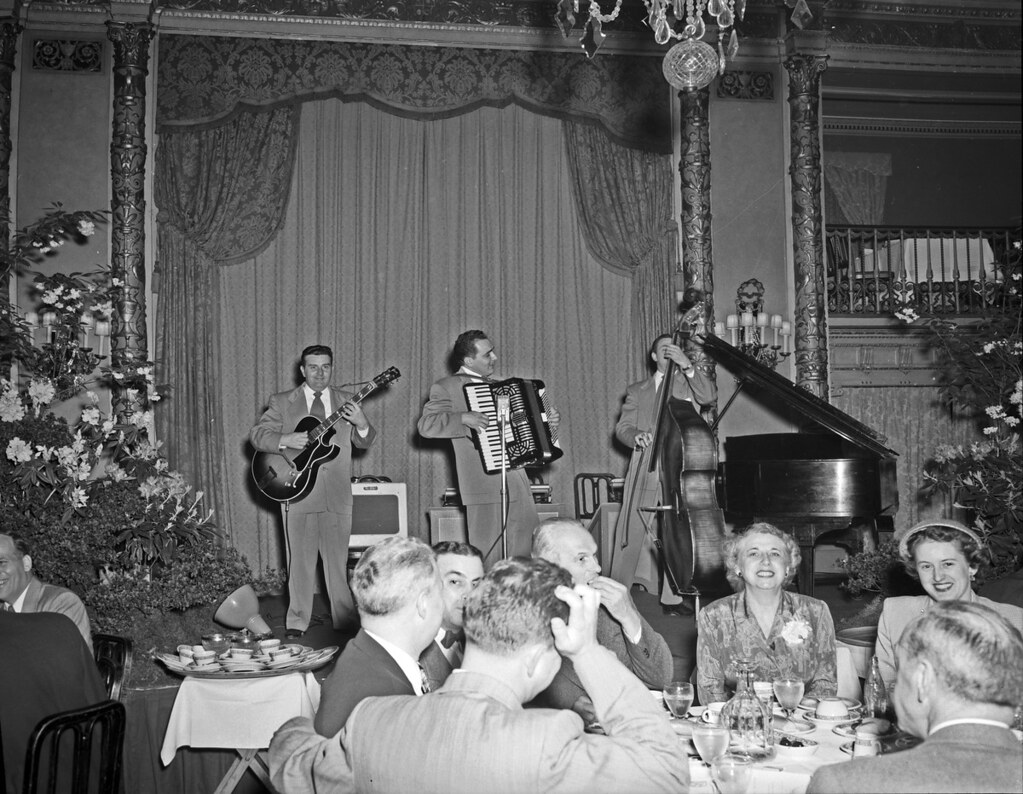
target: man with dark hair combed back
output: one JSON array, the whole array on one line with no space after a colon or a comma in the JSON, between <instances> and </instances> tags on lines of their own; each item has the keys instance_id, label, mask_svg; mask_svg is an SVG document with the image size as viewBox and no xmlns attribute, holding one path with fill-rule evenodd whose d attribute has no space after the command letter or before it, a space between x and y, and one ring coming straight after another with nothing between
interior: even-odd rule
<instances>
[{"instance_id":1,"label":"man with dark hair combed back","mask_svg":"<svg viewBox=\"0 0 1023 794\"><path fill-rule=\"evenodd\" d=\"M486 562L490 565L502 557L502 477L500 472L489 474L484 469L479 452L474 443L474 435L486 431L490 419L483 413L470 410L463 389L466 384L483 382L492 378L497 360L494 345L482 330L470 330L459 335L453 347L452 362L456 368L455 374L441 379L432 385L418 425L419 434L426 439L449 439L454 452L460 498L466 509L468 540L482 550ZM507 472L507 495L508 501L506 535L509 556L528 555L531 531L540 522L525 469L512 469ZM553 426L560 422L560 414L551 407L547 417Z\"/></svg>"},{"instance_id":2,"label":"man with dark hair combed back","mask_svg":"<svg viewBox=\"0 0 1023 794\"><path fill-rule=\"evenodd\" d=\"M996 611L981 604L962 601L937 602L908 626L897 645L898 669L893 698L900 728L926 740L911 750L819 768L811 780L808 791L817 794L849 792L1023 792L1023 748L1009 729L1015 710L1023 701L1023 634Z\"/></svg>"},{"instance_id":3,"label":"man with dark hair combed back","mask_svg":"<svg viewBox=\"0 0 1023 794\"><path fill-rule=\"evenodd\" d=\"M586 584L572 587L569 574L545 560L510 559L498 562L466 600L464 621L467 644L463 665L440 690L422 697L370 698L355 708L337 742L314 735L304 718L289 720L276 734L269 749L273 785L288 794L321 791L474 793L481 792L608 792L687 791L688 762L660 704L652 699L643 684L595 640L600 595ZM606 735L587 734L579 716L567 710L523 709L522 705L548 686L561 663L561 656L572 659Z\"/></svg>"}]
</instances>

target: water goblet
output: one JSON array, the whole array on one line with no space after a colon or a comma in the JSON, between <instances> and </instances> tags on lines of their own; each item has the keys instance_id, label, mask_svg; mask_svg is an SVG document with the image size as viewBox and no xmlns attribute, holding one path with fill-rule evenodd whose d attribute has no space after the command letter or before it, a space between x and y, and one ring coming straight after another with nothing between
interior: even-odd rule
<instances>
[{"instance_id":1,"label":"water goblet","mask_svg":"<svg viewBox=\"0 0 1023 794\"><path fill-rule=\"evenodd\" d=\"M726 753L729 745L729 733L728 728L720 724L711 724L700 722L693 725L692 741L704 764L708 765L716 758Z\"/></svg>"},{"instance_id":2,"label":"water goblet","mask_svg":"<svg viewBox=\"0 0 1023 794\"><path fill-rule=\"evenodd\" d=\"M779 705L785 712L788 726L793 727L792 715L802 698L804 691L804 683L801 679L793 678L778 678L773 681L773 690Z\"/></svg>"},{"instance_id":3,"label":"water goblet","mask_svg":"<svg viewBox=\"0 0 1023 794\"><path fill-rule=\"evenodd\" d=\"M664 701L674 718L682 718L686 716L694 698L694 692L693 685L688 682L673 681L665 686L662 691Z\"/></svg>"},{"instance_id":4,"label":"water goblet","mask_svg":"<svg viewBox=\"0 0 1023 794\"><path fill-rule=\"evenodd\" d=\"M711 761L711 776L720 794L746 794L750 785L752 773L752 762L746 757L724 754Z\"/></svg>"}]
</instances>

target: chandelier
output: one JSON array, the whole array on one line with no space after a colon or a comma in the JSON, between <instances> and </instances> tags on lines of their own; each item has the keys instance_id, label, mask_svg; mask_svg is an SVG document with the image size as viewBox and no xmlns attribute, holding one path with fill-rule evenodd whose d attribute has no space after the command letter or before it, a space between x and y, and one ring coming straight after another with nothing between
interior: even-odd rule
<instances>
[{"instance_id":1,"label":"chandelier","mask_svg":"<svg viewBox=\"0 0 1023 794\"><path fill-rule=\"evenodd\" d=\"M733 26L744 17L747 0L644 0L647 13L645 22L652 31L656 42L661 45L678 40L665 56L662 68L665 77L671 85L680 90L697 90L707 87L716 76L723 73L728 62L735 58L739 50L738 36ZM623 0L614 0L614 6L608 13L604 13L598 0L588 0L588 17L584 24L581 45L588 57L593 57L605 39L603 25L616 19L620 13ZM564 36L570 35L580 8L580 0L559 0L556 21ZM793 9L790 19L796 27L802 28L813 17L805 0L783 0L784 4ZM716 48L702 39L714 28L717 34Z\"/></svg>"}]
</instances>

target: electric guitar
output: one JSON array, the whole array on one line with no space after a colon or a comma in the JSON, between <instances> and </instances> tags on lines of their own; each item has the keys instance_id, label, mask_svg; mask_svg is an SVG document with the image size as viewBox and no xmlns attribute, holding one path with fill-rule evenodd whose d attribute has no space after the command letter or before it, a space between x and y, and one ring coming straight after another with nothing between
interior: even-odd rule
<instances>
[{"instance_id":1,"label":"electric guitar","mask_svg":"<svg viewBox=\"0 0 1023 794\"><path fill-rule=\"evenodd\" d=\"M266 497L279 502L297 501L308 495L315 483L316 475L320 465L336 458L340 451L339 447L330 443L335 433L333 427L341 418L344 404L322 421L311 415L306 416L296 425L294 432L309 432L309 441L302 450L285 450L281 452L256 451L251 462L251 472L257 487ZM401 375L397 368L389 367L356 393L347 403L357 404L375 391L398 379Z\"/></svg>"}]
</instances>

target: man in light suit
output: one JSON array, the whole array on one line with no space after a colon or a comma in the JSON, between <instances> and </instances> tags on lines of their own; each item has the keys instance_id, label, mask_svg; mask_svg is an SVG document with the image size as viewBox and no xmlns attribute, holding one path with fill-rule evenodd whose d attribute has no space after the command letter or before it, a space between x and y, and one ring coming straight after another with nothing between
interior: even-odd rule
<instances>
[{"instance_id":1,"label":"man in light suit","mask_svg":"<svg viewBox=\"0 0 1023 794\"><path fill-rule=\"evenodd\" d=\"M680 599L667 592L659 580L660 563L655 547L647 535L647 522L653 533L657 531L656 518L640 509L660 505L662 495L659 468L650 471L643 452L652 444L659 390L668 367L677 365L681 371L672 379L672 396L692 406L688 421L703 423L700 413L701 406L713 404L718 392L714 381L703 372L695 367L683 350L675 344L671 335L666 334L656 338L650 348L650 358L656 369L654 376L628 386L625 400L614 434L620 443L634 450L626 480L627 486L633 490L631 502L632 510L620 513L615 531L616 538L628 540L624 548L618 543L614 544L610 576L628 586L638 582L651 593L662 592L662 603L676 605Z\"/></svg>"},{"instance_id":2,"label":"man in light suit","mask_svg":"<svg viewBox=\"0 0 1023 794\"><path fill-rule=\"evenodd\" d=\"M443 541L433 545L441 578L444 609L441 626L435 638L420 655L420 663L426 671L431 689L438 689L447 679L453 670L459 667L464 653L463 613L466 596L479 584L484 574L482 553L475 546L455 541Z\"/></svg>"},{"instance_id":3,"label":"man in light suit","mask_svg":"<svg viewBox=\"0 0 1023 794\"><path fill-rule=\"evenodd\" d=\"M369 698L356 708L336 742L312 733L306 718L292 719L279 729L270 745L271 778L277 789L294 794L327 791L456 793L501 792L610 792L687 791L689 766L662 706L651 698L642 683L595 641L600 594L584 584L571 588L568 573L542 560L508 559L496 564L467 598L464 619L467 644L463 663L440 690L424 697ZM586 734L579 716L571 712L520 707L548 685L565 656L572 660L588 691L606 735Z\"/></svg>"},{"instance_id":4,"label":"man in light suit","mask_svg":"<svg viewBox=\"0 0 1023 794\"><path fill-rule=\"evenodd\" d=\"M73 622L82 636L90 652L92 651L91 627L86 608L78 596L66 588L41 582L32 572L32 559L28 542L21 536L13 533L7 534L0 533L0 605L0 609L21 613L53 612L65 615Z\"/></svg>"},{"instance_id":5,"label":"man in light suit","mask_svg":"<svg viewBox=\"0 0 1023 794\"><path fill-rule=\"evenodd\" d=\"M428 679L418 660L426 647L433 642L441 623L444 606L436 557L431 548L417 538L392 537L366 549L353 571L352 586L362 625L355 637L347 644L331 674L323 684L320 706L315 717L315 729L324 736L336 736L355 706L366 697L397 694L420 695L429 690Z\"/></svg>"},{"instance_id":6,"label":"man in light suit","mask_svg":"<svg viewBox=\"0 0 1023 794\"><path fill-rule=\"evenodd\" d=\"M454 345L452 359L460 367L454 375L443 378L431 386L428 399L418 423L418 432L425 438L444 438L450 440L454 451L460 497L467 514L468 540L483 551L486 563L490 565L502 556L501 532L502 520L501 472L487 474L483 467L479 451L473 443L473 434L483 432L489 424L487 415L469 409L463 389L464 384L484 382L492 378L497 358L492 343L482 330L470 330L459 335ZM507 548L510 556L528 554L531 531L540 522L524 468L507 471L508 510L507 515ZM547 415L551 423L557 425L561 417L553 408Z\"/></svg>"},{"instance_id":7,"label":"man in light suit","mask_svg":"<svg viewBox=\"0 0 1023 794\"><path fill-rule=\"evenodd\" d=\"M614 653L618 660L650 688L659 690L672 679L673 659L667 643L640 614L627 588L619 582L600 575L596 542L580 521L573 519L551 518L541 523L534 532L532 554L534 558L547 560L568 571L575 585L585 584L595 589L600 595L601 607L597 616L596 637L599 644ZM542 691L532 705L576 710L585 720L592 720L594 715L584 684L570 659L566 659L549 687Z\"/></svg>"},{"instance_id":8,"label":"man in light suit","mask_svg":"<svg viewBox=\"0 0 1023 794\"><path fill-rule=\"evenodd\" d=\"M907 628L897 647L899 663L893 700L900 728L926 740L913 749L874 758L864 758L821 768L812 777L808 791L812 794L829 794L839 792L1023 792L1023 748L1009 730L1015 708L1023 701L1023 635L993 609L977 603L950 601L935 604Z\"/></svg>"},{"instance_id":9,"label":"man in light suit","mask_svg":"<svg viewBox=\"0 0 1023 794\"><path fill-rule=\"evenodd\" d=\"M347 564L353 501L351 486L352 447L369 448L376 433L358 404L350 402L351 394L328 386L333 374L331 348L313 344L302 351L300 368L304 381L298 388L272 395L267 408L250 432L250 440L255 449L265 452L300 452L309 442L309 433L292 431L304 417L312 415L321 420L339 410L342 422L334 426L334 433L329 443L339 449L338 457L320 464L313 487L299 500L282 505L288 567L289 607L286 619L287 637L300 637L309 626L315 586L317 556L322 558L334 629L351 632L355 626L355 611L347 581Z\"/></svg>"}]
</instances>

